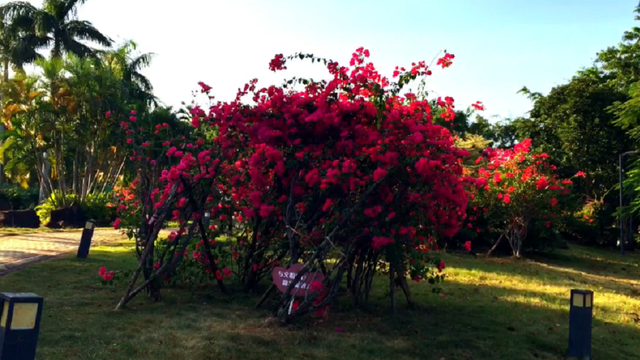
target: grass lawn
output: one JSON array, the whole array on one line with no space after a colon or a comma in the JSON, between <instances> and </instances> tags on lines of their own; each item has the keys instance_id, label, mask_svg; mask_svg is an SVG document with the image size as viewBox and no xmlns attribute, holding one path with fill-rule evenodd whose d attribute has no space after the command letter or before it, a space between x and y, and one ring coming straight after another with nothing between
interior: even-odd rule
<instances>
[{"instance_id":1,"label":"grass lawn","mask_svg":"<svg viewBox=\"0 0 640 360\"><path fill-rule=\"evenodd\" d=\"M446 255L448 279L442 286L444 297L431 293L431 286L425 283L411 285L416 299L423 306L417 310L404 309L403 298L398 297L399 311L395 317L389 313L389 302L383 290L375 294L370 309L349 311L347 304L339 304L324 322L283 328L263 326L267 311L252 309L258 295L221 295L215 290L190 291L177 289L163 289L164 301L151 305L141 296L125 311L112 311L126 285L121 282L112 287L103 287L97 280L97 267L105 265L112 269L132 268L134 263L130 250L120 247L103 247L93 249L89 260L83 262L70 258L41 263L0 279L1 291L30 291L46 297L37 358L49 360L84 359L124 360L231 359L395 359L459 360L482 359L562 359L568 343L568 298L570 288L586 288L595 291L593 338L593 359L637 359L640 352L640 299L640 271L635 254L621 256L613 252L573 246L571 250L562 250L551 256L533 260L483 259L460 255Z\"/></svg>"}]
</instances>

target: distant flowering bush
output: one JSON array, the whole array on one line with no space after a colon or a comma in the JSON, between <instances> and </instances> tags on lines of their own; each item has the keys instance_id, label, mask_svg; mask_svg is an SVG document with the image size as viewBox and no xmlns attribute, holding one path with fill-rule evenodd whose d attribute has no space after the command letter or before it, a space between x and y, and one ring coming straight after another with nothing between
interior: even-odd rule
<instances>
[{"instance_id":1,"label":"distant flowering bush","mask_svg":"<svg viewBox=\"0 0 640 360\"><path fill-rule=\"evenodd\" d=\"M367 299L375 272L382 268L400 286L411 301L406 279L438 281L446 264L432 255L438 237L452 237L460 228L465 218L468 196L465 187L478 181L463 174L462 159L469 153L455 147L450 131L433 123L434 113L449 122L454 116L452 97L438 98L434 105L410 92L400 95L402 88L411 81L432 74L425 62L413 63L410 68L396 68L392 79L382 76L367 59L370 51L360 48L353 53L349 67L311 55L277 56L268 64L272 71L284 70L287 63L297 58L325 63L330 76L325 82L291 78L281 86L258 88L256 79L241 87L234 102L216 102L206 110L196 106L190 109L191 121L199 140L175 144L175 139L163 142L164 157L172 161L152 181L144 170L131 188L122 192L120 211L125 216L136 215L134 220L124 219L116 224L129 226L143 244L142 252L152 247L158 224L169 220L178 222L180 229L169 236L167 250L147 278L172 277L180 262L199 262L220 283L234 272L245 289L253 288L257 282L270 275L274 267L300 263L304 264L273 312L285 322L305 313L324 309L335 299L343 277L355 302ZM306 272L322 271L324 280L313 293L295 302L291 291ZM451 66L454 55L446 54L436 63L443 68ZM132 157L140 161L141 141L133 140L131 145L139 146ZM212 87L200 82L201 92L208 95ZM158 169L151 158L144 161L148 169ZM136 128L122 127L135 140ZM240 100L249 95L254 102L248 105ZM222 237L231 241L217 242Z\"/></svg>"},{"instance_id":2,"label":"distant flowering bush","mask_svg":"<svg viewBox=\"0 0 640 360\"><path fill-rule=\"evenodd\" d=\"M548 164L548 154L534 154L530 153L531 139L525 139L511 149L502 150L489 148L475 162L480 166L476 171L476 190L472 192L466 227L478 234L491 236L491 233L499 235L498 241L506 237L512 248L514 255L520 256L525 239L535 232L537 236L556 238L557 230L561 226L560 217L569 200L568 195L572 186L571 179L558 179L555 166Z\"/></svg>"}]
</instances>

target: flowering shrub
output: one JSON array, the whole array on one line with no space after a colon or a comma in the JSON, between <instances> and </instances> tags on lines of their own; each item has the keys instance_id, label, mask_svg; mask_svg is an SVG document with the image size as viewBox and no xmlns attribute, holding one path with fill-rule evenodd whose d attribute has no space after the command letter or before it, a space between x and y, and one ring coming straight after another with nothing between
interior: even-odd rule
<instances>
[{"instance_id":1,"label":"flowering shrub","mask_svg":"<svg viewBox=\"0 0 640 360\"><path fill-rule=\"evenodd\" d=\"M514 255L519 256L523 247L538 248L544 245L544 240L552 240L557 238L558 232L563 226L561 216L572 200L568 195L572 186L571 179L558 179L555 166L548 164L546 154L532 154L530 150L531 140L526 138L512 149L500 150L489 148L474 162L479 166L476 171L476 189L469 204L469 216L466 225L466 232L491 238L498 236L495 248L500 240L507 237ZM524 239L529 239L529 243L523 243Z\"/></svg>"},{"instance_id":2,"label":"flowering shrub","mask_svg":"<svg viewBox=\"0 0 640 360\"><path fill-rule=\"evenodd\" d=\"M198 140L192 142L164 143L165 156L175 162L160 172L157 187L147 185L140 193L142 181L133 182L131 192L123 195L120 210L125 214L141 214L127 224L141 241L141 263L150 264L159 228L165 220L177 221L181 229L169 237L168 244L144 285L172 275L184 260L199 262L220 283L234 271L246 290L251 288L277 265L305 264L274 310L275 314L285 322L307 312L323 309L334 300L344 276L355 302L368 297L374 275L380 267L387 268L392 281L399 283L410 301L406 278L440 280L445 264L430 255L439 236L450 237L458 231L466 215L467 197L465 185L473 179L463 176L462 160L468 153L455 147L449 130L432 122L435 113L447 121L454 117L452 98L438 99L434 109L430 103L410 92L400 96L401 89L413 79L432 74L425 62L414 63L410 69L397 68L392 80L382 76L367 59L370 53L361 47L353 54L349 68L311 55L277 56L268 64L272 71L284 70L288 61L299 58L325 63L332 79L320 82L294 78L283 85L258 89L256 79L239 89L236 99L230 103L216 102L206 111L198 107L190 108L191 122ZM297 302L294 310L291 291L305 273L318 270L325 274L321 288ZM451 65L453 55L447 54L437 63L444 68ZM255 105L244 104L240 99L251 95ZM208 95L212 88L200 82L202 93ZM132 285L123 299L128 299L137 292ZM224 248L219 259L214 252L218 246ZM229 240L222 244L217 242L221 237Z\"/></svg>"},{"instance_id":3,"label":"flowering shrub","mask_svg":"<svg viewBox=\"0 0 640 360\"><path fill-rule=\"evenodd\" d=\"M109 284L113 281L115 275L115 271L107 271L107 267L103 267L99 268L98 276L100 277L101 281L104 285Z\"/></svg>"}]
</instances>

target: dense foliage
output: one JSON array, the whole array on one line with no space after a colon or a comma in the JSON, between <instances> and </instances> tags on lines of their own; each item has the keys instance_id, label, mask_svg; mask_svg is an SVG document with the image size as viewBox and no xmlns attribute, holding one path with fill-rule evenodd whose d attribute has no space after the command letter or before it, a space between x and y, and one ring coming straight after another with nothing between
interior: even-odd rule
<instances>
[{"instance_id":1,"label":"dense foliage","mask_svg":"<svg viewBox=\"0 0 640 360\"><path fill-rule=\"evenodd\" d=\"M547 154L530 154L531 139L526 139L511 149L504 150L486 149L483 155L475 159L474 174L482 184L479 190L474 192L469 205L465 236L480 237L494 245L494 250L503 238L507 239L515 256L520 256L523 250L539 250L556 246L560 235L558 230L562 230L565 224L563 218L570 210L574 210L573 198L568 196L573 183L570 179L560 179L556 174L556 167L549 164Z\"/></svg>"},{"instance_id":2,"label":"dense foliage","mask_svg":"<svg viewBox=\"0 0 640 360\"><path fill-rule=\"evenodd\" d=\"M368 298L372 279L380 266L388 267L392 282L398 281L411 302L406 278L439 280L443 265L429 254L438 236L451 237L458 231L465 216L467 197L464 183L475 183L463 175L462 160L468 153L455 147L450 131L434 123L432 104L410 93L398 95L403 86L418 77L431 74L424 61L395 71L395 83L379 74L371 63L365 63L370 53L360 47L354 54L349 68L308 54L294 56L325 62L332 77L329 81L291 80L282 87L257 88L255 79L241 89L233 102L213 104L206 112L198 107L191 109L193 127L202 135L215 128L216 136L173 145L171 138L165 140L166 156L178 163L163 170L156 188L148 187L156 180L147 175L158 167L158 160L146 157L146 168L121 207L124 223L136 228L129 232L139 239L141 254L152 255L154 237L148 237L147 223L157 224L164 219L178 221L182 229L172 236L166 256L153 260L158 274L167 275L176 269L175 259L181 259L186 249L195 241L197 250L191 256L220 281L233 269L245 289L251 289L277 265L292 265L300 262L305 265L276 308L276 314L285 321L297 315L323 308L334 300L344 276L355 303ZM304 273L317 270L323 272L322 295L300 303L295 311L286 311L292 298L291 291ZM212 261L213 240L222 236L233 238L228 247L229 258ZM453 119L453 98L435 101L440 119ZM128 143L145 147L150 145L130 127ZM269 65L274 71L283 69L287 59L279 55ZM205 212L210 214L212 223L206 230L201 221ZM256 105L243 104L240 98L251 94ZM147 191L148 201L136 196L136 187ZM295 82L304 85L302 89L286 89ZM201 83L204 94L211 88ZM194 234L194 226L199 226L199 234ZM442 58L450 62L451 57L447 54Z\"/></svg>"}]
</instances>

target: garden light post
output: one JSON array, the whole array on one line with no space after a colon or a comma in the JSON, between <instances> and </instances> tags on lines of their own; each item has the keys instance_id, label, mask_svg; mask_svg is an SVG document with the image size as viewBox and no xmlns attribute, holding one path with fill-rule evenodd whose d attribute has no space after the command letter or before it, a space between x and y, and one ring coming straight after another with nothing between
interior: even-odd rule
<instances>
[{"instance_id":1,"label":"garden light post","mask_svg":"<svg viewBox=\"0 0 640 360\"><path fill-rule=\"evenodd\" d=\"M625 248L625 239L623 225L623 217L622 213L623 203L623 161L625 156L630 155L634 155L638 153L637 151L628 151L619 155L619 186L620 188L619 193L620 215L619 223L620 229L620 248L621 254L624 254Z\"/></svg>"},{"instance_id":2,"label":"garden light post","mask_svg":"<svg viewBox=\"0 0 640 360\"><path fill-rule=\"evenodd\" d=\"M93 220L87 221L82 233L80 243L77 254L77 258L84 259L88 257L95 226Z\"/></svg>"},{"instance_id":3,"label":"garden light post","mask_svg":"<svg viewBox=\"0 0 640 360\"><path fill-rule=\"evenodd\" d=\"M208 229L210 225L210 212L205 212L203 218L203 225Z\"/></svg>"},{"instance_id":4,"label":"garden light post","mask_svg":"<svg viewBox=\"0 0 640 360\"><path fill-rule=\"evenodd\" d=\"M2 311L0 319L0 360L34 360L35 358L41 318L42 314L43 298L35 294L29 293L0 293L0 302Z\"/></svg>"},{"instance_id":5,"label":"garden light post","mask_svg":"<svg viewBox=\"0 0 640 360\"><path fill-rule=\"evenodd\" d=\"M572 289L570 297L570 311L569 338L568 359L591 360L591 355L592 320L593 298L593 291Z\"/></svg>"}]
</instances>

